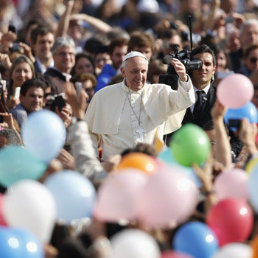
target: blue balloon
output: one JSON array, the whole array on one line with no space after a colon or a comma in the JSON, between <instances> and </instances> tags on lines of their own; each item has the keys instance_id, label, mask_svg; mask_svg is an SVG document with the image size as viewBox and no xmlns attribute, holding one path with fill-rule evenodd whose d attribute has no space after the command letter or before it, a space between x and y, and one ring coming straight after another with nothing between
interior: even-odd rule
<instances>
[{"instance_id":1,"label":"blue balloon","mask_svg":"<svg viewBox=\"0 0 258 258\"><path fill-rule=\"evenodd\" d=\"M0 150L0 182L3 186L8 187L14 183L21 180L26 179L38 180L43 174L48 165L40 160L28 150L19 146L11 146L11 145L4 148Z\"/></svg>"},{"instance_id":2,"label":"blue balloon","mask_svg":"<svg viewBox=\"0 0 258 258\"><path fill-rule=\"evenodd\" d=\"M236 120L243 120L241 119L246 118L248 119L250 123L257 123L258 121L258 115L257 110L255 106L252 102L248 102L247 104L240 108L236 109L228 109L224 117L225 122L228 126L230 118L231 119ZM231 129L232 131L236 131L237 129L237 127L232 126Z\"/></svg>"},{"instance_id":3,"label":"blue balloon","mask_svg":"<svg viewBox=\"0 0 258 258\"><path fill-rule=\"evenodd\" d=\"M54 112L46 110L42 110L40 111L34 112L28 116L28 119L24 123L21 129L21 133L22 137L25 147L37 156L37 157L43 161L48 162L50 161L58 155L65 142L66 134L65 126L63 122Z\"/></svg>"},{"instance_id":4,"label":"blue balloon","mask_svg":"<svg viewBox=\"0 0 258 258\"><path fill-rule=\"evenodd\" d=\"M0 227L0 257L3 258L44 258L44 251L42 246L38 239L31 233L23 229L18 229L6 227Z\"/></svg>"},{"instance_id":5,"label":"blue balloon","mask_svg":"<svg viewBox=\"0 0 258 258\"><path fill-rule=\"evenodd\" d=\"M159 159L164 162L168 164L178 164L176 160L174 159L173 154L170 148L169 148L165 150L164 150L158 155L158 159Z\"/></svg>"},{"instance_id":6,"label":"blue balloon","mask_svg":"<svg viewBox=\"0 0 258 258\"><path fill-rule=\"evenodd\" d=\"M257 213L258 211L258 189L257 185L258 179L258 165L254 166L250 172L250 175L248 179L248 186L249 200L252 206Z\"/></svg>"},{"instance_id":7,"label":"blue balloon","mask_svg":"<svg viewBox=\"0 0 258 258\"><path fill-rule=\"evenodd\" d=\"M57 216L58 218L67 222L78 219L86 217L91 217L95 201L96 195L95 189L92 183L84 176L78 172L69 170L65 170L58 173L56 173L48 177L45 182L45 186L48 188L52 195L55 200L57 209Z\"/></svg>"},{"instance_id":8,"label":"blue balloon","mask_svg":"<svg viewBox=\"0 0 258 258\"><path fill-rule=\"evenodd\" d=\"M31 232L24 229L13 228L14 235L15 233L18 239L19 237L22 248L23 255L21 255L21 257L26 258L44 258L45 256L44 250L42 245L37 237L32 233Z\"/></svg>"},{"instance_id":9,"label":"blue balloon","mask_svg":"<svg viewBox=\"0 0 258 258\"><path fill-rule=\"evenodd\" d=\"M173 249L180 252L189 254L196 258L210 258L216 253L219 248L217 238L213 232L206 224L199 222L190 222L182 226L181 226L175 234L173 241Z\"/></svg>"}]
</instances>

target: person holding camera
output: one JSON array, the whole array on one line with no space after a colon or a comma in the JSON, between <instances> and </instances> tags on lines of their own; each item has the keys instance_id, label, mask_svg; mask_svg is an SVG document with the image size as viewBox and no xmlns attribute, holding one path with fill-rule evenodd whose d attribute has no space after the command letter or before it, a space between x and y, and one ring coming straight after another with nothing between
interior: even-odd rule
<instances>
[{"instance_id":1,"label":"person holding camera","mask_svg":"<svg viewBox=\"0 0 258 258\"><path fill-rule=\"evenodd\" d=\"M196 102L192 106L188 108L184 117L182 124L193 123L205 129L208 125L212 125L211 110L216 100L216 89L213 84L215 71L216 67L216 60L215 55L212 49L207 45L203 44L193 49L190 55L190 60L196 59L200 59L202 62L202 66L200 69L192 70L190 74L190 77L193 83L196 97Z\"/></svg>"},{"instance_id":2,"label":"person holding camera","mask_svg":"<svg viewBox=\"0 0 258 258\"><path fill-rule=\"evenodd\" d=\"M125 56L122 63L121 72L124 79L123 82L106 87L101 90L94 95L87 109L85 118L88 125L90 134L96 151L99 144L102 140L103 154L103 160L107 160L112 155L120 154L123 150L134 147L139 142L152 144L157 136L160 140L166 132L169 133L179 128L186 109L192 105L195 101L194 91L191 80L186 72L185 66L177 59L172 59L171 63L179 77L178 82L178 90L174 91L170 86L163 84L146 84L146 80L148 69L148 59L141 53L137 51L132 51Z\"/></svg>"}]
</instances>

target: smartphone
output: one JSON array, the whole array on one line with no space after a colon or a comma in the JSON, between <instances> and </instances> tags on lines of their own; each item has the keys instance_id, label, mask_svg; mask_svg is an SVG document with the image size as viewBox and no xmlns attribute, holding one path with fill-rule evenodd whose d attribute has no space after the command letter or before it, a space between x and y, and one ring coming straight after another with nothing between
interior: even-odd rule
<instances>
[{"instance_id":1,"label":"smartphone","mask_svg":"<svg viewBox=\"0 0 258 258\"><path fill-rule=\"evenodd\" d=\"M230 119L229 118L228 123L229 128L234 128L239 129L241 125L241 120L237 119Z\"/></svg>"},{"instance_id":2,"label":"smartphone","mask_svg":"<svg viewBox=\"0 0 258 258\"><path fill-rule=\"evenodd\" d=\"M63 108L66 104L66 102L62 95L57 95L59 96L56 96L54 101L55 103L58 108L59 112L61 112Z\"/></svg>"},{"instance_id":3,"label":"smartphone","mask_svg":"<svg viewBox=\"0 0 258 258\"><path fill-rule=\"evenodd\" d=\"M10 31L16 34L17 32L16 27L13 25L9 24L8 29L8 31Z\"/></svg>"},{"instance_id":4,"label":"smartphone","mask_svg":"<svg viewBox=\"0 0 258 258\"><path fill-rule=\"evenodd\" d=\"M82 83L80 82L75 82L75 87L77 94L77 96L80 96L82 88Z\"/></svg>"},{"instance_id":5,"label":"smartphone","mask_svg":"<svg viewBox=\"0 0 258 258\"><path fill-rule=\"evenodd\" d=\"M14 99L19 99L20 95L20 91L21 87L17 87L15 88Z\"/></svg>"}]
</instances>

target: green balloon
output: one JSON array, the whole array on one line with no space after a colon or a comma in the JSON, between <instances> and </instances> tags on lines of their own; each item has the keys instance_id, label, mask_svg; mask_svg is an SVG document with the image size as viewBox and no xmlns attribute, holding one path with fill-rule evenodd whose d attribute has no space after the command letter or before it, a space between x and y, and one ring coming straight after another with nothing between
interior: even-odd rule
<instances>
[{"instance_id":1,"label":"green balloon","mask_svg":"<svg viewBox=\"0 0 258 258\"><path fill-rule=\"evenodd\" d=\"M21 180L26 179L38 180L43 174L47 168L47 164L41 161L32 154L31 152L24 148L19 146L10 145L0 150L0 182L3 186L8 187L14 183Z\"/></svg>"},{"instance_id":2,"label":"green balloon","mask_svg":"<svg viewBox=\"0 0 258 258\"><path fill-rule=\"evenodd\" d=\"M192 124L186 124L174 134L171 142L170 147L173 151L173 155L176 161L181 165L190 167L194 163L201 165L206 161L210 153L211 149L210 141L206 133L199 126Z\"/></svg>"}]
</instances>

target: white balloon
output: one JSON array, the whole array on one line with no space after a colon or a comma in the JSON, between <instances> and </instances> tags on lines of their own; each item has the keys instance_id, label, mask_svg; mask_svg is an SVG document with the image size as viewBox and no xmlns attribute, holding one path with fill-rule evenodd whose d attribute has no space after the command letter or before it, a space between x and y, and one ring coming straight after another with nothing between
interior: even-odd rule
<instances>
[{"instance_id":1,"label":"white balloon","mask_svg":"<svg viewBox=\"0 0 258 258\"><path fill-rule=\"evenodd\" d=\"M56 218L56 205L54 199L48 189L42 184L36 181L30 180L22 180L12 185L8 190L5 196L5 200L3 204L3 214L7 222L10 226L23 228L28 230L35 234L39 238L42 243L48 243L50 240Z\"/></svg>"},{"instance_id":2,"label":"white balloon","mask_svg":"<svg viewBox=\"0 0 258 258\"><path fill-rule=\"evenodd\" d=\"M113 258L160 258L160 251L157 242L148 234L140 230L134 229L126 229L114 235L111 239L111 243L113 250Z\"/></svg>"},{"instance_id":3,"label":"white balloon","mask_svg":"<svg viewBox=\"0 0 258 258\"><path fill-rule=\"evenodd\" d=\"M232 244L228 244L219 249L219 251L211 258L252 258L252 254L253 252L251 247L245 244L241 243L230 243Z\"/></svg>"}]
</instances>

